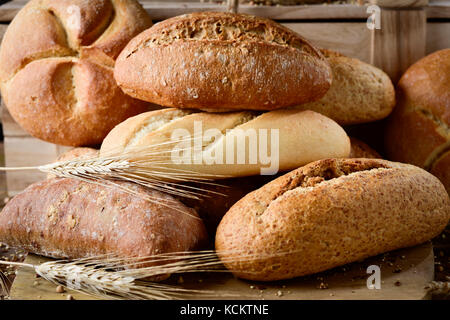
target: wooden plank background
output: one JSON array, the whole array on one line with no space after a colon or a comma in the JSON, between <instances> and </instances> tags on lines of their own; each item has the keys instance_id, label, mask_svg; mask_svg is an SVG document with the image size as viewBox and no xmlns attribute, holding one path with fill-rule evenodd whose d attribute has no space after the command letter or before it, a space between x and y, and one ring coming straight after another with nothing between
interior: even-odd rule
<instances>
[{"instance_id":1,"label":"wooden plank background","mask_svg":"<svg viewBox=\"0 0 450 320\"><path fill-rule=\"evenodd\" d=\"M366 7L352 4L332 4L328 5L285 6L265 6L243 5L239 5L239 12L257 15L267 17L278 20L313 20L322 19L326 20L335 19L367 19L368 15L366 11ZM212 3L202 3L198 1L158 1L140 0L144 7L149 13L154 20L162 20L173 16L190 12L214 10L222 11L226 10L226 4L221 5ZM448 0L431 0L429 6L426 10L428 18L444 18L450 16L450 8ZM0 22L9 22L28 0L14 0L2 6L0 12ZM418 5L423 5L429 1L419 0L377 0L382 6L392 6L392 3L396 3L394 7L410 6L411 4Z\"/></svg>"}]
</instances>

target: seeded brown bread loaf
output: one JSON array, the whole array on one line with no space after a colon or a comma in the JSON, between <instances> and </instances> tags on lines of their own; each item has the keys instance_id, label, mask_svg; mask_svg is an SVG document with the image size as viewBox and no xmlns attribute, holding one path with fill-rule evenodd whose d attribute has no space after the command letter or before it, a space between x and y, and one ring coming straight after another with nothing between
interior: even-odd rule
<instances>
[{"instance_id":1,"label":"seeded brown bread loaf","mask_svg":"<svg viewBox=\"0 0 450 320\"><path fill-rule=\"evenodd\" d=\"M409 165L373 159L328 159L315 162L293 171L273 181L243 198L230 209L221 221L216 234L216 249L225 266L234 272L236 276L247 279L265 281L291 278L315 273L392 250L416 245L437 236L446 226L450 217L450 202L448 194L439 180L422 169Z\"/></svg>"},{"instance_id":2,"label":"seeded brown bread loaf","mask_svg":"<svg viewBox=\"0 0 450 320\"><path fill-rule=\"evenodd\" d=\"M301 105L294 107L303 110L313 110L329 117L342 125L356 124L376 121L387 117L392 111L395 105L395 94L394 87L388 75L381 70L371 65L354 58L347 57L338 53L328 50L322 50L322 52L327 58L332 70L333 78L332 85L324 97L317 101Z\"/></svg>"},{"instance_id":3,"label":"seeded brown bread loaf","mask_svg":"<svg viewBox=\"0 0 450 320\"><path fill-rule=\"evenodd\" d=\"M398 103L388 124L385 140L387 155L391 160L410 163L428 170L440 178L450 193L450 78L450 49L445 49L431 54L417 62L408 69L400 80L397 87Z\"/></svg>"},{"instance_id":4,"label":"seeded brown bread loaf","mask_svg":"<svg viewBox=\"0 0 450 320\"><path fill-rule=\"evenodd\" d=\"M104 140L100 150L101 156L122 155L126 154L130 159L146 160L148 170L152 169L160 174L162 178L168 179L178 170L184 173L195 172L195 177L220 179L264 174L269 175L282 171L287 171L316 160L332 157L347 157L350 153L350 141L344 130L336 123L327 117L311 111L288 110L282 109L261 114L249 111L226 113L216 113L196 112L171 108L144 113L129 119L115 127ZM262 156L264 147L269 153L267 162ZM213 129L218 135L208 136ZM215 154L221 162L214 160ZM180 154L187 155L183 159ZM200 127L203 131L195 130Z\"/></svg>"},{"instance_id":5,"label":"seeded brown bread loaf","mask_svg":"<svg viewBox=\"0 0 450 320\"><path fill-rule=\"evenodd\" d=\"M175 17L164 21L143 32L131 41L118 58L115 68L115 77L120 87L127 93L133 97L165 106L219 111L230 110L269 110L317 100L325 94L331 83L331 70L326 60L321 53L296 33L270 20L241 14L210 12L203 12Z\"/></svg>"},{"instance_id":6,"label":"seeded brown bread loaf","mask_svg":"<svg viewBox=\"0 0 450 320\"><path fill-rule=\"evenodd\" d=\"M202 245L207 237L203 223L194 210L184 205L170 196L156 191L150 191L136 185L125 183L120 184L135 191L134 195L116 188L111 188L68 178L56 178L33 184L9 201L0 214L0 241L36 254L58 258L79 258L107 254L112 254L122 257L147 256L161 253L187 251L195 249ZM147 201L147 199L157 200L159 203Z\"/></svg>"},{"instance_id":7,"label":"seeded brown bread loaf","mask_svg":"<svg viewBox=\"0 0 450 320\"><path fill-rule=\"evenodd\" d=\"M143 30L151 26L151 20L136 0L31 0L16 16L7 29L0 50L0 89L5 103L14 119L33 136L54 143L73 146L97 145L115 125L129 117L148 110L146 103L131 98L123 93L114 81L113 70L115 60L120 52L133 37Z\"/></svg>"}]
</instances>

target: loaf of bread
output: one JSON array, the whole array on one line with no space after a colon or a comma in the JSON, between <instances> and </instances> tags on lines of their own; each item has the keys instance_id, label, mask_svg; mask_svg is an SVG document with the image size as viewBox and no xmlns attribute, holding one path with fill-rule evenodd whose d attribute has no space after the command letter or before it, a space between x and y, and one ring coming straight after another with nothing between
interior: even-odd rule
<instances>
[{"instance_id":1,"label":"loaf of bread","mask_svg":"<svg viewBox=\"0 0 450 320\"><path fill-rule=\"evenodd\" d=\"M241 14L210 12L203 12L179 16L164 21L143 32L131 41L117 59L115 70L115 77L120 87L127 93L133 97L164 106L218 111L233 110L269 110L318 100L328 91L332 80L330 67L321 53L295 32L270 20Z\"/></svg>"},{"instance_id":2,"label":"loaf of bread","mask_svg":"<svg viewBox=\"0 0 450 320\"><path fill-rule=\"evenodd\" d=\"M195 112L178 109L164 109L138 115L127 120L115 127L104 140L100 150L100 156L125 155L128 159L145 161L148 170L157 171L162 177L166 173L168 179L179 171L198 178L209 178L218 179L257 175L272 175L280 171L286 171L316 160L332 157L348 157L350 150L349 138L341 127L329 118L311 111L288 110L282 109L261 114L249 111L226 113L215 113Z\"/></svg>"},{"instance_id":3,"label":"loaf of bread","mask_svg":"<svg viewBox=\"0 0 450 320\"><path fill-rule=\"evenodd\" d=\"M371 65L354 58L347 57L338 53L328 50L322 50L322 52L327 58L332 70L333 78L332 85L324 97L317 101L296 106L295 108L302 110L313 110L329 117L342 125L347 125L371 122L385 118L391 113L395 105L395 94L394 87L388 75L381 70Z\"/></svg>"},{"instance_id":4,"label":"loaf of bread","mask_svg":"<svg viewBox=\"0 0 450 320\"><path fill-rule=\"evenodd\" d=\"M36 254L57 258L79 258L109 254L121 257L144 257L161 253L190 251L204 245L207 236L204 225L194 209L189 208L170 196L156 191L151 191L133 184L121 183L121 185L134 191L133 194L114 188L67 178L56 178L33 184L9 201L0 214L0 241ZM156 200L152 202L147 199Z\"/></svg>"},{"instance_id":5,"label":"loaf of bread","mask_svg":"<svg viewBox=\"0 0 450 320\"><path fill-rule=\"evenodd\" d=\"M151 20L136 0L32 0L18 13L7 29L0 50L0 86L2 97L13 118L28 132L35 137L54 143L71 146L98 145L114 126L129 117L148 110L146 103L131 98L123 93L115 82L113 72L115 60L123 48L134 36L151 26Z\"/></svg>"},{"instance_id":6,"label":"loaf of bread","mask_svg":"<svg viewBox=\"0 0 450 320\"><path fill-rule=\"evenodd\" d=\"M349 158L359 158L376 159L380 159L382 158L380 154L364 142L353 137L350 137L351 149L350 155Z\"/></svg>"},{"instance_id":7,"label":"loaf of bread","mask_svg":"<svg viewBox=\"0 0 450 320\"><path fill-rule=\"evenodd\" d=\"M389 120L385 137L385 143L387 155L392 160L413 164L431 172L439 178L450 193L450 64L450 49L446 49L431 54L417 62L408 69L400 80L397 87L398 103L392 116Z\"/></svg>"},{"instance_id":8,"label":"loaf of bread","mask_svg":"<svg viewBox=\"0 0 450 320\"><path fill-rule=\"evenodd\" d=\"M292 278L319 272L385 252L422 243L436 236L445 228L450 218L450 199L444 187L437 178L422 169L409 165L373 159L327 159L312 163L286 174L244 197L229 210L221 221L216 234L216 250L223 263L237 276L246 279L267 281Z\"/></svg>"}]
</instances>

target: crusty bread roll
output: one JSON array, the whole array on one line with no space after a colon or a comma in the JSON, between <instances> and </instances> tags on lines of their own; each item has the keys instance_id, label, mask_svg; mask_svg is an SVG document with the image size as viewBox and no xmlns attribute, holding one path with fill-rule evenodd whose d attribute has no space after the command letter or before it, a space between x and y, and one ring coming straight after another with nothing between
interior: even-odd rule
<instances>
[{"instance_id":1,"label":"crusty bread roll","mask_svg":"<svg viewBox=\"0 0 450 320\"><path fill-rule=\"evenodd\" d=\"M391 113L395 105L395 94L394 87L388 75L381 70L371 65L354 58L347 57L338 53L328 50L322 50L322 52L327 58L332 70L333 78L332 84L326 95L316 102L304 104L294 107L301 110L313 110L329 117L342 125L347 125L371 122L385 118Z\"/></svg>"},{"instance_id":2,"label":"crusty bread roll","mask_svg":"<svg viewBox=\"0 0 450 320\"><path fill-rule=\"evenodd\" d=\"M183 170L183 172L195 172L196 177L223 179L229 177L237 177L257 175L270 175L292 169L313 161L330 157L347 157L350 152L350 141L344 130L332 120L312 111L284 110L277 110L261 114L248 111L229 113L215 113L195 112L176 109L164 109L138 115L127 120L115 127L105 139L100 150L100 156L122 155L125 153L127 158L146 160L150 169L154 165L154 169L162 174L176 170ZM212 130L217 131L221 136L208 137L207 133ZM207 159L216 155L222 162ZM187 155L187 159L182 159L180 155ZM202 134L197 128L202 127ZM187 135L181 135L184 131Z\"/></svg>"},{"instance_id":3,"label":"crusty bread roll","mask_svg":"<svg viewBox=\"0 0 450 320\"><path fill-rule=\"evenodd\" d=\"M192 108L212 111L237 110L269 110L314 101L322 97L331 85L331 70L323 55L295 32L270 20L241 14L210 12L203 12L179 16L164 21L143 32L132 40L118 58L115 68L115 77L120 87L127 93L133 97L165 106L181 108Z\"/></svg>"},{"instance_id":4,"label":"crusty bread roll","mask_svg":"<svg viewBox=\"0 0 450 320\"><path fill-rule=\"evenodd\" d=\"M141 31L151 26L151 20L136 0L32 0L19 12L9 26L3 39L0 51L0 85L2 97L12 116L21 126L33 136L53 143L72 146L97 145L115 125L129 117L148 110L146 103L131 98L123 93L114 81L113 70L115 59L130 40Z\"/></svg>"},{"instance_id":5,"label":"crusty bread roll","mask_svg":"<svg viewBox=\"0 0 450 320\"><path fill-rule=\"evenodd\" d=\"M398 102L393 114L389 121L385 138L385 144L388 157L393 160L403 162L410 163L428 170L440 178L446 188L450 192L450 93L450 49L445 49L431 54L412 65L401 78L397 86Z\"/></svg>"},{"instance_id":6,"label":"crusty bread roll","mask_svg":"<svg viewBox=\"0 0 450 320\"><path fill-rule=\"evenodd\" d=\"M395 249L417 245L438 235L446 226L450 218L450 202L448 194L439 180L422 169L409 165L373 159L327 159L312 163L286 174L244 197L229 210L221 221L216 234L216 250L223 263L238 277L254 280L267 281L292 278L319 272Z\"/></svg>"},{"instance_id":7,"label":"crusty bread roll","mask_svg":"<svg viewBox=\"0 0 450 320\"><path fill-rule=\"evenodd\" d=\"M107 187L74 179L57 178L35 183L9 201L0 214L0 241L36 254L58 258L79 258L109 254L121 257L146 257L157 254L172 252L182 252L195 249L204 244L207 237L203 223L194 210L184 205L170 196L156 191L152 191L129 183L118 183L137 193L131 194L115 187ZM150 198L159 202L151 202L146 199Z\"/></svg>"},{"instance_id":8,"label":"crusty bread roll","mask_svg":"<svg viewBox=\"0 0 450 320\"><path fill-rule=\"evenodd\" d=\"M380 154L365 143L364 142L353 137L350 137L351 148L351 152L350 153L349 158L359 158L376 159L380 159L382 158Z\"/></svg>"},{"instance_id":9,"label":"crusty bread roll","mask_svg":"<svg viewBox=\"0 0 450 320\"><path fill-rule=\"evenodd\" d=\"M77 147L79 148L74 148L63 153L59 156L57 158L54 162L60 162L67 161L79 158L94 158L98 156L99 152L99 150L93 148L81 147Z\"/></svg>"}]
</instances>

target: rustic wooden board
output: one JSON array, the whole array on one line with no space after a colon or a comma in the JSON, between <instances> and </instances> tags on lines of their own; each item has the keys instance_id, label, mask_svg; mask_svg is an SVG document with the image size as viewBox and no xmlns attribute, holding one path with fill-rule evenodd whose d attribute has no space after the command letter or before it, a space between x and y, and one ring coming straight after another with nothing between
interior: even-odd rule
<instances>
[{"instance_id":1,"label":"rustic wooden board","mask_svg":"<svg viewBox=\"0 0 450 320\"><path fill-rule=\"evenodd\" d=\"M334 50L351 57L357 58L370 64L371 50L371 31L367 28L366 23L341 22L337 23L328 22L324 23L291 23L287 22L282 24L299 33L318 47Z\"/></svg>"},{"instance_id":2,"label":"rustic wooden board","mask_svg":"<svg viewBox=\"0 0 450 320\"><path fill-rule=\"evenodd\" d=\"M441 23L435 22L437 23L427 23L427 34L426 55L436 51L446 48L450 48L450 22L439 22Z\"/></svg>"},{"instance_id":3,"label":"rustic wooden board","mask_svg":"<svg viewBox=\"0 0 450 320\"><path fill-rule=\"evenodd\" d=\"M434 278L434 259L432 246L429 242L413 248L400 250L366 260L362 262L348 265L343 268L338 268L316 275L283 281L267 283L238 280L229 274L197 274L183 275L183 287L194 289L212 290L218 293L213 299L249 299L253 300L266 299L285 299L292 300L325 299L428 299L425 288L426 284ZM92 299L92 297L70 291L63 294L56 293L56 286L42 279L37 279L30 269L20 268L11 291L11 299L36 300L59 300L67 298L67 294L71 294L75 299ZM365 271L369 265L379 265L381 270L381 290L368 290L367 285L368 275ZM31 263L39 263L47 259L31 255L24 262ZM177 284L178 277L173 275L169 283L173 285ZM183 297L189 299L201 299L205 297L195 295ZM326 283L329 289L319 289L320 282Z\"/></svg>"},{"instance_id":4,"label":"rustic wooden board","mask_svg":"<svg viewBox=\"0 0 450 320\"><path fill-rule=\"evenodd\" d=\"M426 12L423 10L387 10L383 9L381 12L381 29L372 30L371 63L385 71L391 78L396 83L407 68L421 58L425 56L426 50L426 33L427 23Z\"/></svg>"},{"instance_id":5,"label":"rustic wooden board","mask_svg":"<svg viewBox=\"0 0 450 320\"><path fill-rule=\"evenodd\" d=\"M21 167L42 165L54 162L58 155L65 151L69 150L71 148L56 145L36 139L32 137L12 137L6 136L4 140L5 160L6 167ZM32 170L26 171L7 172L6 179L7 183L8 195L13 196L21 191L31 184L46 178L46 174L36 170Z\"/></svg>"}]
</instances>

